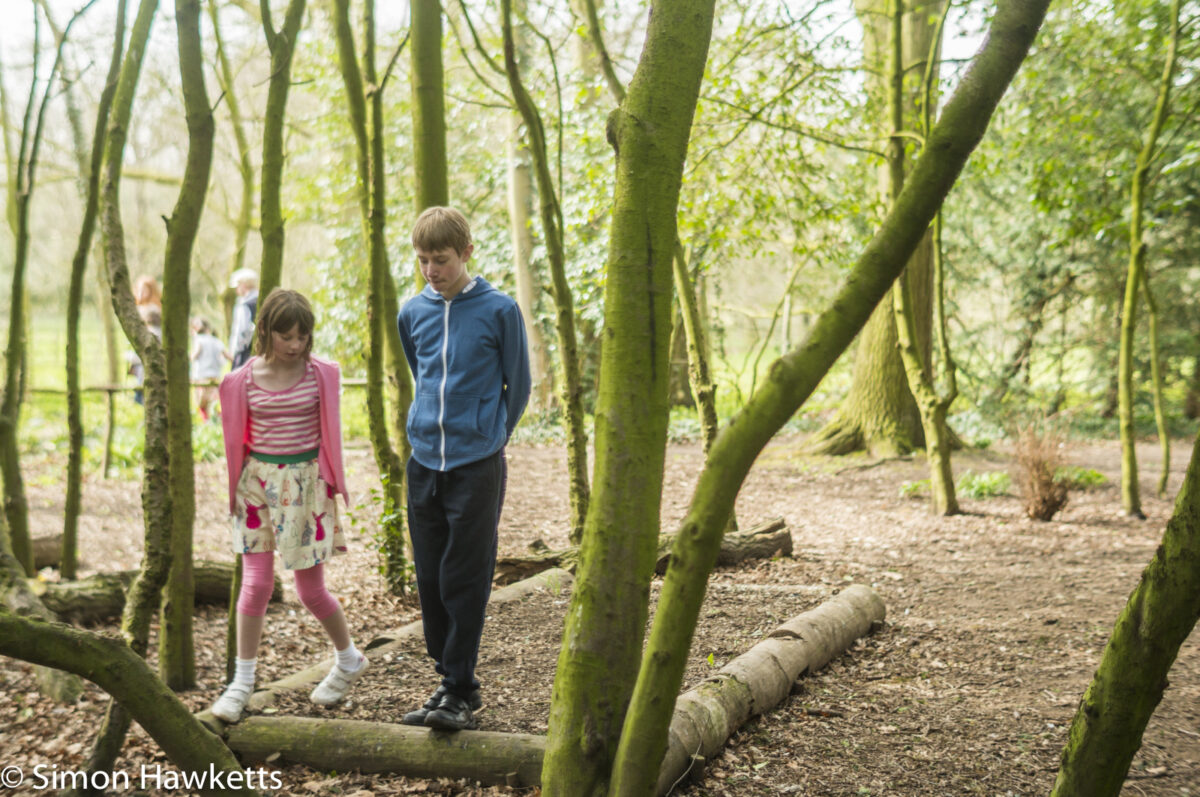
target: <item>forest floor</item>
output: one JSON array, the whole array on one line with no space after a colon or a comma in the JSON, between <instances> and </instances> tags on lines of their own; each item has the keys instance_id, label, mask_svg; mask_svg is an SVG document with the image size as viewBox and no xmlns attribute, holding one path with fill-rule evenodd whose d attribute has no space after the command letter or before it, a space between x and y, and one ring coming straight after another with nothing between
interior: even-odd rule
<instances>
[{"instance_id":1,"label":"forest floor","mask_svg":"<svg viewBox=\"0 0 1200 797\"><path fill-rule=\"evenodd\" d=\"M1035 795L1049 792L1072 714L1098 660L1112 624L1162 535L1172 503L1152 497L1158 470L1156 445L1139 448L1146 521L1124 518L1119 506L1119 452L1115 443L1072 443L1067 462L1101 471L1108 484L1072 495L1066 508L1050 523L1026 519L1017 496L962 500L964 514L946 519L931 516L928 500L900 497L901 484L928 476L922 457L885 461L802 457L799 437L776 439L761 456L740 494L737 511L742 528L782 516L794 535L794 556L715 572L694 645L685 689L753 645L763 634L853 582L871 585L887 603L887 623L824 669L800 681L784 705L744 726L698 780L674 790L685 797L761 795ZM486 704L477 716L483 730L544 733L565 600L543 593L490 612L478 668ZM76 706L57 706L37 694L29 665L0 658L0 765L63 772L82 764L106 699L95 687ZM1185 643L1122 794L1129 795L1200 795L1200 652L1194 637ZM500 533L501 555L524 553L533 540L563 548L568 511L564 452L554 447L511 446L508 496ZM418 638L387 661L375 665L345 704L328 710L311 706L303 696L281 702L278 711L303 715L396 721L437 685ZM341 597L358 644L419 617L413 602L386 595L368 544L370 510L350 510L360 521L349 528L353 550L328 567L330 588ZM87 483L81 531L84 572L136 567L140 554L139 482L93 479ZM280 769L285 794L320 795L464 794L479 797L533 792L455 782L315 771L293 766ZM271 607L259 668L262 684L326 658L328 645L298 602L287 578L284 604ZM228 559L223 462L197 468L197 558ZM205 607L197 612L198 688L180 695L194 710L206 707L221 690L224 610ZM26 467L35 532L52 533L62 524L61 459L50 454ZM664 530L674 530L689 500L703 456L699 444L669 446L662 515ZM154 743L136 726L117 766L135 774L143 764L167 764ZM955 473L1007 470L1010 460L1002 449L956 453ZM352 492L361 500L376 472L366 449L353 448L347 460ZM1191 449L1190 441L1176 443L1169 495L1178 491ZM795 585L797 590L755 589L761 585ZM40 794L27 783L17 794Z\"/></svg>"}]
</instances>

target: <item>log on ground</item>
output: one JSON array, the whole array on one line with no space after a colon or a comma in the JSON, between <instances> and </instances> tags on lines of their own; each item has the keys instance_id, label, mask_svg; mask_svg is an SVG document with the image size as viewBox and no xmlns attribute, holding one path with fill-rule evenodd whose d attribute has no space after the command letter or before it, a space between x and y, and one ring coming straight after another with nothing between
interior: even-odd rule
<instances>
[{"instance_id":1,"label":"log on ground","mask_svg":"<svg viewBox=\"0 0 1200 797\"><path fill-rule=\"evenodd\" d=\"M100 573L78 581L54 583L30 580L30 587L46 607L63 620L80 623L92 623L119 616L124 608L125 591L137 572L132 570L115 573ZM228 602L234 567L232 563L200 561L194 564L194 587L196 604L222 604ZM276 574L271 600L277 602L282 600L282 581Z\"/></svg>"},{"instance_id":2,"label":"log on ground","mask_svg":"<svg viewBox=\"0 0 1200 797\"><path fill-rule=\"evenodd\" d=\"M62 533L52 535L35 537L31 541L33 552L35 569L40 570L46 567L60 567L62 552Z\"/></svg>"},{"instance_id":3,"label":"log on ground","mask_svg":"<svg viewBox=\"0 0 1200 797\"><path fill-rule=\"evenodd\" d=\"M721 669L716 675L678 698L669 733L668 749L661 768L657 788L658 795L665 794L698 763L720 752L731 735L751 716L770 710L787 697L795 680L803 674L815 671L843 652L885 618L886 610L882 601L874 591L864 585L852 585L830 600L782 625L765 640Z\"/></svg>"},{"instance_id":4,"label":"log on ground","mask_svg":"<svg viewBox=\"0 0 1200 797\"><path fill-rule=\"evenodd\" d=\"M545 739L536 735L472 731L446 733L389 723L273 716L251 717L226 729L226 742L244 763L275 761L300 764L321 771L360 771L364 773L392 773L415 778L464 778L487 785L532 786L539 784Z\"/></svg>"},{"instance_id":5,"label":"log on ground","mask_svg":"<svg viewBox=\"0 0 1200 797\"><path fill-rule=\"evenodd\" d=\"M723 537L717 561L717 566L733 566L749 560L770 558L776 556L791 556L793 549L791 534L783 519L777 518L744 531L730 532ZM540 552L524 556L503 557L497 561L495 583L507 584L551 568L560 568L573 572L578 559L578 547ZM659 538L656 572L661 574L666 572L675 535L664 535Z\"/></svg>"}]
</instances>

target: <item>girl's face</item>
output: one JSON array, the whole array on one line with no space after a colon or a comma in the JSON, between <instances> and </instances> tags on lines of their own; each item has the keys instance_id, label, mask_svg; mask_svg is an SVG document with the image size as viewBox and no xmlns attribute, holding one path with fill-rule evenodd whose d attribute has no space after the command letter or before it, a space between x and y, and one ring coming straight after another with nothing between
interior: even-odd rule
<instances>
[{"instance_id":1,"label":"girl's face","mask_svg":"<svg viewBox=\"0 0 1200 797\"><path fill-rule=\"evenodd\" d=\"M271 337L272 350L270 360L284 364L292 364L304 358L308 345L310 335L301 331L299 324L295 324L290 329L283 332L272 330Z\"/></svg>"}]
</instances>

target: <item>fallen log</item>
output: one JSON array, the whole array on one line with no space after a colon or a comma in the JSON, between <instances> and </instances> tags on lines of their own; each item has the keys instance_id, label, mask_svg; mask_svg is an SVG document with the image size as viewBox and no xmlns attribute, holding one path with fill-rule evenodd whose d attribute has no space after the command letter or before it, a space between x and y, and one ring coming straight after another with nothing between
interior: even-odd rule
<instances>
[{"instance_id":1,"label":"fallen log","mask_svg":"<svg viewBox=\"0 0 1200 797\"><path fill-rule=\"evenodd\" d=\"M35 537L30 541L33 551L35 571L47 567L59 567L61 562L62 546L62 533L54 535Z\"/></svg>"},{"instance_id":2,"label":"fallen log","mask_svg":"<svg viewBox=\"0 0 1200 797\"><path fill-rule=\"evenodd\" d=\"M244 762L277 761L298 764L323 771L359 770L368 773L391 773L420 778L465 778L489 785L539 786L545 739L538 736L471 731L448 734L390 723L269 716L256 716L230 726L217 725L229 746ZM751 716L770 710L787 698L796 679L829 663L885 617L886 610L880 598L868 587L854 584L821 605L781 625L767 638L691 691L678 697L669 733L669 746L660 771L656 793L665 794L695 767L719 752L732 734ZM371 649L373 655L395 642ZM317 672L318 676L328 669L327 662Z\"/></svg>"},{"instance_id":3,"label":"fallen log","mask_svg":"<svg viewBox=\"0 0 1200 797\"><path fill-rule=\"evenodd\" d=\"M126 590L138 571L131 570L114 573L100 573L78 581L64 582L45 582L34 579L29 580L30 588L57 617L70 622L91 623L119 616L124 608ZM198 561L193 565L195 600L197 604L224 604L228 603L234 568L233 563ZM277 602L282 600L282 580L276 575L271 600Z\"/></svg>"},{"instance_id":4,"label":"fallen log","mask_svg":"<svg viewBox=\"0 0 1200 797\"><path fill-rule=\"evenodd\" d=\"M791 556L793 549L792 537L783 519L778 517L748 530L728 533L723 537L717 561L717 566L733 566L749 560L770 558L777 555ZM507 584L551 568L560 568L573 573L578 557L578 547L572 547L567 549L542 551L523 556L504 557L498 560L494 579L497 584ZM659 539L655 570L659 575L666 572L675 535L662 535Z\"/></svg>"},{"instance_id":5,"label":"fallen log","mask_svg":"<svg viewBox=\"0 0 1200 797\"><path fill-rule=\"evenodd\" d=\"M874 591L864 585L852 585L816 608L798 616L776 629L770 636L725 666L712 677L678 698L669 731L668 748L661 767L657 787L657 795L665 795L697 765L721 751L729 737L751 716L765 712L784 701L797 677L819 669L846 650L886 616L885 605Z\"/></svg>"},{"instance_id":6,"label":"fallen log","mask_svg":"<svg viewBox=\"0 0 1200 797\"><path fill-rule=\"evenodd\" d=\"M363 721L272 716L248 718L226 730L226 742L244 764L265 762L301 764L319 771L359 771L363 773L393 773L408 777L433 779L442 777L465 778L486 785L525 787L539 785L546 738L534 735L475 731L444 733L396 724Z\"/></svg>"}]
</instances>

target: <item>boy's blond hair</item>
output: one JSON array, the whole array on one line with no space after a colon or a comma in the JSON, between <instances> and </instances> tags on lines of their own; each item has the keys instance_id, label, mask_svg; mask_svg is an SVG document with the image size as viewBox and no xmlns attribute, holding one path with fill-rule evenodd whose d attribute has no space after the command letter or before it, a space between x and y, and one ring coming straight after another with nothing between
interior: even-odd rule
<instances>
[{"instance_id":1,"label":"boy's blond hair","mask_svg":"<svg viewBox=\"0 0 1200 797\"><path fill-rule=\"evenodd\" d=\"M463 214L456 209L449 207L433 206L422 212L415 223L412 233L412 244L414 248L429 252L434 252L446 249L452 249L460 255L472 244L469 224Z\"/></svg>"}]
</instances>

